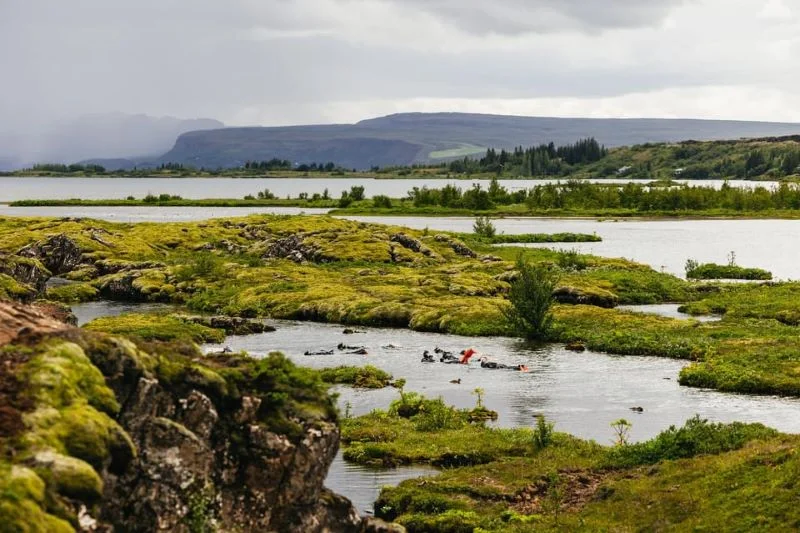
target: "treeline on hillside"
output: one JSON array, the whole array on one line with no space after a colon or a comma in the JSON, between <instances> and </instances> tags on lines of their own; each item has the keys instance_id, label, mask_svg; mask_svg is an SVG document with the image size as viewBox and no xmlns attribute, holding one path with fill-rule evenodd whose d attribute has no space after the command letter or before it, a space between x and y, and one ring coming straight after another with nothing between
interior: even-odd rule
<instances>
[{"instance_id":1,"label":"treeline on hillside","mask_svg":"<svg viewBox=\"0 0 800 533\"><path fill-rule=\"evenodd\" d=\"M332 172L343 169L332 162L322 163L313 163L294 165L290 160L276 158L266 161L246 161L242 168L248 170L263 170L267 171L282 170L295 170L301 172Z\"/></svg>"},{"instance_id":2,"label":"treeline on hillside","mask_svg":"<svg viewBox=\"0 0 800 533\"><path fill-rule=\"evenodd\" d=\"M597 184L573 180L558 184L545 184L526 190L509 191L493 179L488 189L483 189L477 184L465 190L450 184L440 189L414 188L407 195L416 207L434 206L478 210L489 210L502 205L525 204L530 210L567 210L622 209L641 211L693 211L716 210L752 211L800 209L800 184L782 183L774 190L758 187L751 189L733 187L725 183L720 189L709 187L654 187L637 183L619 184Z\"/></svg>"},{"instance_id":3,"label":"treeline on hillside","mask_svg":"<svg viewBox=\"0 0 800 533\"><path fill-rule=\"evenodd\" d=\"M33 165L32 170L42 172L51 172L68 174L73 173L104 173L107 171L103 166L94 164L71 164L67 165L63 164L47 163Z\"/></svg>"},{"instance_id":4,"label":"treeline on hillside","mask_svg":"<svg viewBox=\"0 0 800 533\"><path fill-rule=\"evenodd\" d=\"M601 162L589 168L591 177L607 177L613 175L637 179L651 178L660 173L662 177L672 177L695 180L712 179L740 179L744 180L765 179L776 179L800 173L800 143L793 137L747 141L687 141L675 145L665 144L645 144L617 149Z\"/></svg>"},{"instance_id":5,"label":"treeline on hillside","mask_svg":"<svg viewBox=\"0 0 800 533\"><path fill-rule=\"evenodd\" d=\"M484 157L480 159L471 159L467 156L463 159L450 162L447 167L450 172L460 174L483 173L488 172L500 174L507 173L528 177L535 176L561 176L569 174L576 167L599 161L608 154L608 150L593 138L586 138L572 144L556 147L553 142L527 148L517 147L512 151L488 149Z\"/></svg>"}]
</instances>

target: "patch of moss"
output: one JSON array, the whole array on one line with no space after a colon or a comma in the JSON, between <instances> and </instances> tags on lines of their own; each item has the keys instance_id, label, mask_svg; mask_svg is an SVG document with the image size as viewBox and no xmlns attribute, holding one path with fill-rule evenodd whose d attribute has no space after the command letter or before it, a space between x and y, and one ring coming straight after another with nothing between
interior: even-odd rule
<instances>
[{"instance_id":1,"label":"patch of moss","mask_svg":"<svg viewBox=\"0 0 800 533\"><path fill-rule=\"evenodd\" d=\"M343 384L350 385L356 388L379 389L390 386L392 382L392 376L379 368L369 365L362 367L342 366L334 368L324 369L320 371L322 379L327 383L336 384Z\"/></svg>"},{"instance_id":2,"label":"patch of moss","mask_svg":"<svg viewBox=\"0 0 800 533\"><path fill-rule=\"evenodd\" d=\"M30 286L19 282L17 280L6 274L0 272L0 299L23 300L28 300L34 296L35 292Z\"/></svg>"},{"instance_id":3,"label":"patch of moss","mask_svg":"<svg viewBox=\"0 0 800 533\"><path fill-rule=\"evenodd\" d=\"M119 335L136 337L146 340L169 341L183 341L219 343L225 339L225 332L220 329L211 328L198 324L187 322L176 317L167 315L127 313L119 316L98 318L82 326L89 330Z\"/></svg>"},{"instance_id":4,"label":"patch of moss","mask_svg":"<svg viewBox=\"0 0 800 533\"><path fill-rule=\"evenodd\" d=\"M3 531L16 532L31 532L73 533L74 529L68 522L47 513L44 508L45 502L45 483L34 470L26 467L0 462L0 525Z\"/></svg>"},{"instance_id":5,"label":"patch of moss","mask_svg":"<svg viewBox=\"0 0 800 533\"><path fill-rule=\"evenodd\" d=\"M45 295L50 300L67 303L77 303L91 301L98 298L99 292L97 288L87 283L73 283L50 288L47 289Z\"/></svg>"}]
</instances>

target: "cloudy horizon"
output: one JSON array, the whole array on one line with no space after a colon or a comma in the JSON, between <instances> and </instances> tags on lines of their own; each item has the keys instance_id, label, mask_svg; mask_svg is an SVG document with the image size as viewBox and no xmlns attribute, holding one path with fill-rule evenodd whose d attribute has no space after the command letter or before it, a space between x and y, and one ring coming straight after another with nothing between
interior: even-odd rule
<instances>
[{"instance_id":1,"label":"cloudy horizon","mask_svg":"<svg viewBox=\"0 0 800 533\"><path fill-rule=\"evenodd\" d=\"M11 52L0 56L0 71L7 74L0 106L0 131L25 128L82 115L113 112L221 120L228 126L345 123L398 112L455 111L536 116L694 118L800 122L800 101L795 90L800 79L800 0L739 1L735 7L721 0L608 0L592 2L573 0L499 0L489 3L472 0L232 0L223 3L206 0L85 0L78 6L55 0L6 0L0 3L0 46Z\"/></svg>"}]
</instances>

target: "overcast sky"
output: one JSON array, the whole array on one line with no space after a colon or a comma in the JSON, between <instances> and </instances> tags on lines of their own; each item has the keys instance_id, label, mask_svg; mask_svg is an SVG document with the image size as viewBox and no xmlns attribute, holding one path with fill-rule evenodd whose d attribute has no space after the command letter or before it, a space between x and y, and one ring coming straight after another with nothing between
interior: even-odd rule
<instances>
[{"instance_id":1,"label":"overcast sky","mask_svg":"<svg viewBox=\"0 0 800 533\"><path fill-rule=\"evenodd\" d=\"M230 125L273 125L356 121L368 117L404 111L461 111L529 115L610 117L689 117L800 121L800 0L0 0L0 121L6 126L90 113L115 111L219 119Z\"/></svg>"}]
</instances>

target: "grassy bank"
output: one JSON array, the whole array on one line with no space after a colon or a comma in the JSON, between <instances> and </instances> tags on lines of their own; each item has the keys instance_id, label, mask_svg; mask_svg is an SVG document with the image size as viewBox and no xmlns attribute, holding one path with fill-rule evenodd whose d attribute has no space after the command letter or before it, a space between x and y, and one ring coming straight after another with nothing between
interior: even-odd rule
<instances>
[{"instance_id":1,"label":"grassy bank","mask_svg":"<svg viewBox=\"0 0 800 533\"><path fill-rule=\"evenodd\" d=\"M403 524L411 532L433 532L589 530L694 529L716 524L745 529L760 525L767 529L789 529L800 517L793 509L794 475L800 463L791 451L799 439L782 435L759 424L713 424L696 417L681 427L670 427L649 441L631 444L610 426L607 446L554 431L554 426L542 418L535 429L504 430L467 422L460 411L440 404L437 408L401 415L399 399L390 409L342 421L345 458L364 464L426 463L447 467L437 476L405 481L395 488L384 488L374 507L377 516ZM758 490L773 502L765 508L751 500L752 490Z\"/></svg>"}]
</instances>

